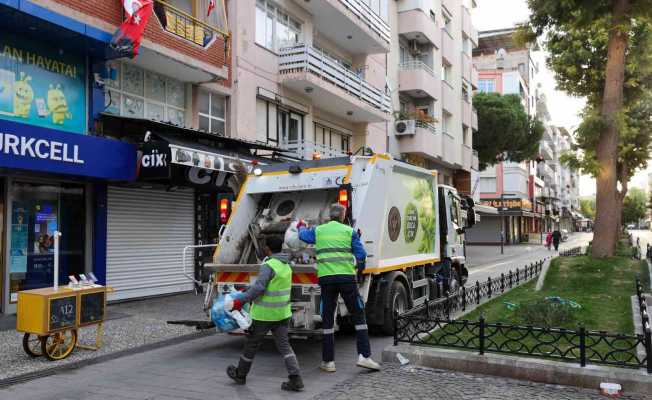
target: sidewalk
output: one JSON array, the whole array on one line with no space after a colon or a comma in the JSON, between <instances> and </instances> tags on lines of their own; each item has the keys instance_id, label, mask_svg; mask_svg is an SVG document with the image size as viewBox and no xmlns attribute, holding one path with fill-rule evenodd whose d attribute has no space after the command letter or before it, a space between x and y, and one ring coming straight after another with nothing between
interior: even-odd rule
<instances>
[{"instance_id":1,"label":"sidewalk","mask_svg":"<svg viewBox=\"0 0 652 400\"><path fill-rule=\"evenodd\" d=\"M166 320L185 319L207 319L202 310L203 297L192 294L178 295L111 305L107 306L107 319L104 325L104 335L103 346L97 351L77 349L66 359L54 362L48 360L44 357L32 358L25 353L22 347L23 334L15 331L15 316L5 316L0 324L0 384L4 380L24 374L42 371L100 357L108 356L122 351L172 340L186 336L195 337L203 334L191 327L167 324ZM79 343L91 343L95 339L95 327L79 330ZM214 330L208 330L205 334Z\"/></svg>"}]
</instances>

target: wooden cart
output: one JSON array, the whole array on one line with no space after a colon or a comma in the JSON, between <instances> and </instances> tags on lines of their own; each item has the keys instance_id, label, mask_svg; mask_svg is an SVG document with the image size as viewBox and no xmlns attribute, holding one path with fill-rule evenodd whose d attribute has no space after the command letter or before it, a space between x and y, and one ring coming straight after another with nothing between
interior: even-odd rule
<instances>
[{"instance_id":1,"label":"wooden cart","mask_svg":"<svg viewBox=\"0 0 652 400\"><path fill-rule=\"evenodd\" d=\"M18 292L17 319L17 331L24 332L23 347L26 353L34 357L45 355L49 360L62 360L71 354L75 347L96 350L101 346L106 306L106 294L113 290L108 287L96 285L73 289L66 287L34 289ZM78 344L78 330L83 327L97 325L95 344L88 346Z\"/></svg>"}]
</instances>

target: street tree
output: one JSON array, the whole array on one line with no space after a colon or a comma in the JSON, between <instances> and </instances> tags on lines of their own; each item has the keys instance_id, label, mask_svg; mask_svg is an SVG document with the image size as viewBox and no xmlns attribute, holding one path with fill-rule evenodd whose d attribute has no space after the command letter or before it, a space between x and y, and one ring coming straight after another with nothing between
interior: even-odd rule
<instances>
[{"instance_id":1,"label":"street tree","mask_svg":"<svg viewBox=\"0 0 652 400\"><path fill-rule=\"evenodd\" d=\"M584 130L578 130L577 145L583 152L581 166L596 177L596 217L593 254L598 257L612 256L615 252L621 205L627 189L623 184L623 179L629 180L628 172L638 168L622 158L622 144L627 130L626 109L634 107L649 81L650 34L649 24L652 16L652 8L647 0L527 0L532 14L530 20L521 31L524 40L531 41L536 37L545 35L544 43L550 53L548 64L555 73L559 88L572 95L587 97L587 108L584 113ZM618 192L619 180L622 188Z\"/></svg>"},{"instance_id":2,"label":"street tree","mask_svg":"<svg viewBox=\"0 0 652 400\"><path fill-rule=\"evenodd\" d=\"M640 220L645 218L646 212L647 198L645 192L639 188L635 187L630 189L629 193L626 196L623 203L622 214L622 221L625 223L638 223Z\"/></svg>"},{"instance_id":3,"label":"street tree","mask_svg":"<svg viewBox=\"0 0 652 400\"><path fill-rule=\"evenodd\" d=\"M498 93L479 93L473 97L473 103L478 115L478 130L474 134L474 148L478 151L479 165L481 170L496 163L504 158L511 161L518 162L535 159L538 153L538 145L544 133L544 127L541 121L527 114L518 95L502 95Z\"/></svg>"},{"instance_id":4,"label":"street tree","mask_svg":"<svg viewBox=\"0 0 652 400\"><path fill-rule=\"evenodd\" d=\"M595 216L595 199L593 198L586 198L584 199L580 199L580 209L582 214L586 217L592 220Z\"/></svg>"}]
</instances>

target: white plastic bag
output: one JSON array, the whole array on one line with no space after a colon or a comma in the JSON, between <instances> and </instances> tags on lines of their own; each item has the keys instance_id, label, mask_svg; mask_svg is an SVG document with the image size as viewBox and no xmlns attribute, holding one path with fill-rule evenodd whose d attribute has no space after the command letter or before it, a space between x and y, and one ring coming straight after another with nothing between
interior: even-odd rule
<instances>
[{"instance_id":1,"label":"white plastic bag","mask_svg":"<svg viewBox=\"0 0 652 400\"><path fill-rule=\"evenodd\" d=\"M252 322L251 316L246 311L242 310L239 311L236 310L232 311L226 311L236 322L240 328L240 329L245 330L251 326Z\"/></svg>"},{"instance_id":2,"label":"white plastic bag","mask_svg":"<svg viewBox=\"0 0 652 400\"><path fill-rule=\"evenodd\" d=\"M307 243L304 242L299 239L299 231L297 227L298 221L295 221L290 224L290 227L286 230L284 238L285 245L291 250L295 251L299 251L304 249L307 247Z\"/></svg>"}]
</instances>

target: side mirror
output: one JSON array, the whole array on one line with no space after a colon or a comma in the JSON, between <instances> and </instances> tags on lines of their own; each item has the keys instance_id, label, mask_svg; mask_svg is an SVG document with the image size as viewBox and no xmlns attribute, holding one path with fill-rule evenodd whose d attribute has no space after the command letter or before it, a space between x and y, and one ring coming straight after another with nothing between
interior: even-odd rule
<instances>
[{"instance_id":1,"label":"side mirror","mask_svg":"<svg viewBox=\"0 0 652 400\"><path fill-rule=\"evenodd\" d=\"M473 227L476 223L476 216L475 211L473 208L469 208L467 211L467 226L468 228Z\"/></svg>"}]
</instances>

